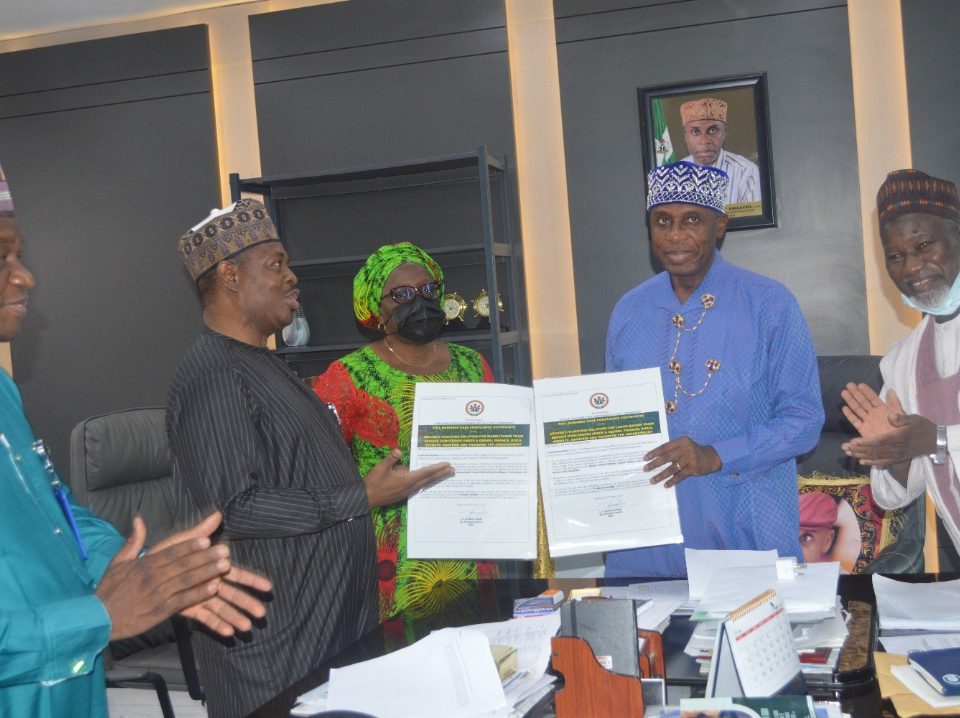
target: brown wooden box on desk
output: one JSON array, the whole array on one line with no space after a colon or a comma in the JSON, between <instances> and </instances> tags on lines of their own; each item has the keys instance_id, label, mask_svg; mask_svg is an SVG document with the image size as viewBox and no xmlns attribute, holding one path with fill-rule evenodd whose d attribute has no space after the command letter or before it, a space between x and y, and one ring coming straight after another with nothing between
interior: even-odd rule
<instances>
[{"instance_id":1,"label":"brown wooden box on desk","mask_svg":"<svg viewBox=\"0 0 960 718\"><path fill-rule=\"evenodd\" d=\"M610 716L625 718L644 718L642 683L636 678L608 671L599 664L589 644L584 639L569 637L554 637L552 641L552 668L564 677L564 687L556 692L555 706L557 718L606 718ZM637 630L638 638L645 638L644 649L639 658L641 677L665 678L662 636L657 631Z\"/></svg>"}]
</instances>

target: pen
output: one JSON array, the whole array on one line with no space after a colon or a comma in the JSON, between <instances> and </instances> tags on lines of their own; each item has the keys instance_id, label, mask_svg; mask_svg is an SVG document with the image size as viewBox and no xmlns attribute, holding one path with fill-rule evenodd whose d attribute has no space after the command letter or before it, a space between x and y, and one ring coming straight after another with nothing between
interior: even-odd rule
<instances>
[{"instance_id":1,"label":"pen","mask_svg":"<svg viewBox=\"0 0 960 718\"><path fill-rule=\"evenodd\" d=\"M81 557L85 560L89 557L67 497L61 486L54 487L55 496L62 509L76 539Z\"/></svg>"},{"instance_id":2,"label":"pen","mask_svg":"<svg viewBox=\"0 0 960 718\"><path fill-rule=\"evenodd\" d=\"M56 498L65 516L77 542L78 548L82 559L86 560L88 556L79 528L77 524L65 490L62 483L57 475L48 451L43 440L39 439L34 442L32 447L34 451L41 460L43 468L51 478L51 484Z\"/></svg>"}]
</instances>

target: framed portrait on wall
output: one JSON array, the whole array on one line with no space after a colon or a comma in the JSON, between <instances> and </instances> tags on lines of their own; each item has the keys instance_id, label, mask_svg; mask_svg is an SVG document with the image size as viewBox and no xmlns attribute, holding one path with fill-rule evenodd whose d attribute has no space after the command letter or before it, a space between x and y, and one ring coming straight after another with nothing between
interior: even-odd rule
<instances>
[{"instance_id":1,"label":"framed portrait on wall","mask_svg":"<svg viewBox=\"0 0 960 718\"><path fill-rule=\"evenodd\" d=\"M654 167L670 162L685 160L698 164L715 166L725 171L731 179L726 211L729 217L728 230L776 226L775 196L765 73L753 75L706 80L682 84L639 89L640 120L643 143L644 176Z\"/></svg>"}]
</instances>

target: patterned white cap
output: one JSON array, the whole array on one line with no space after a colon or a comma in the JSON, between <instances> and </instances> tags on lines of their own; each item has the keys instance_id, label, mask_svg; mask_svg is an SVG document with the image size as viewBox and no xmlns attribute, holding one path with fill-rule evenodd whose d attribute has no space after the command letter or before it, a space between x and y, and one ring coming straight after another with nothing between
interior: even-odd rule
<instances>
[{"instance_id":1,"label":"patterned white cap","mask_svg":"<svg viewBox=\"0 0 960 718\"><path fill-rule=\"evenodd\" d=\"M680 203L698 205L723 214L729 182L729 177L723 170L710 166L701 166L684 160L656 167L648 173L647 212L659 205Z\"/></svg>"}]
</instances>

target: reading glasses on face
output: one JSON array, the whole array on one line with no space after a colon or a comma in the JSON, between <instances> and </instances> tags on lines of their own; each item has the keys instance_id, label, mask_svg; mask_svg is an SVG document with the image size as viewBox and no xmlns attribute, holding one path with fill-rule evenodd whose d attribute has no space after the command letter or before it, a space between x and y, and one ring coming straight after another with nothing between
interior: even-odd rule
<instances>
[{"instance_id":1,"label":"reading glasses on face","mask_svg":"<svg viewBox=\"0 0 960 718\"><path fill-rule=\"evenodd\" d=\"M405 304L413 301L418 294L425 299L430 300L437 300L440 296L441 284L437 281L431 281L417 287L406 285L399 286L392 289L381 297L382 299L388 296L397 304Z\"/></svg>"}]
</instances>

